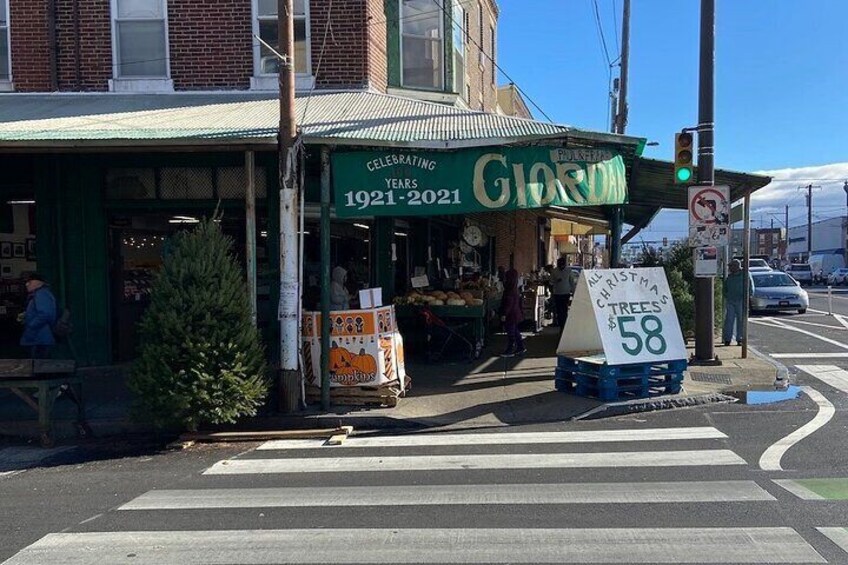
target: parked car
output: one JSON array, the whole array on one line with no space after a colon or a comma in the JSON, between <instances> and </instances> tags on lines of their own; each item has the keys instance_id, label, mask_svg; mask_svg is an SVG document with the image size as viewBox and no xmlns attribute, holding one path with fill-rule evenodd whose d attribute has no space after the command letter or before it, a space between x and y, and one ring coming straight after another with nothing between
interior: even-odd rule
<instances>
[{"instance_id":1,"label":"parked car","mask_svg":"<svg viewBox=\"0 0 848 565\"><path fill-rule=\"evenodd\" d=\"M807 284L813 284L813 272L811 266L805 263L789 264L785 269L785 272L791 276L802 285Z\"/></svg>"},{"instance_id":2,"label":"parked car","mask_svg":"<svg viewBox=\"0 0 848 565\"><path fill-rule=\"evenodd\" d=\"M751 272L754 284L754 294L751 300L751 311L789 311L796 310L801 314L805 313L809 305L809 298L807 292L801 288L799 283L788 274L777 271L767 272Z\"/></svg>"},{"instance_id":3,"label":"parked car","mask_svg":"<svg viewBox=\"0 0 848 565\"><path fill-rule=\"evenodd\" d=\"M848 268L839 268L831 272L827 277L827 285L848 285Z\"/></svg>"},{"instance_id":4,"label":"parked car","mask_svg":"<svg viewBox=\"0 0 848 565\"><path fill-rule=\"evenodd\" d=\"M748 264L750 273L759 272L771 272L772 270L768 263L765 259L757 258L750 258Z\"/></svg>"}]
</instances>

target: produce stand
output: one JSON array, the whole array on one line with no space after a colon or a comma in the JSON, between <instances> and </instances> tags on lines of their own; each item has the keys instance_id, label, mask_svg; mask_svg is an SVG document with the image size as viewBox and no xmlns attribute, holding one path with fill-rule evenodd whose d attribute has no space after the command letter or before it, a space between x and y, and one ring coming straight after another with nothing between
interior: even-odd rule
<instances>
[{"instance_id":1,"label":"produce stand","mask_svg":"<svg viewBox=\"0 0 848 565\"><path fill-rule=\"evenodd\" d=\"M331 401L335 404L358 405L397 405L397 399L409 389L410 382L405 373L403 340L398 330L395 309L392 305L372 309L331 311L330 385ZM316 312L303 312L302 341L303 364L307 387L307 401L320 399L321 315Z\"/></svg>"},{"instance_id":2,"label":"produce stand","mask_svg":"<svg viewBox=\"0 0 848 565\"><path fill-rule=\"evenodd\" d=\"M397 316L404 330L411 324L407 323L412 320L416 321L423 320L421 312L425 307L429 308L436 316L443 320L467 320L470 324L470 333L469 338L474 345L477 353L481 351L485 343L486 335L486 319L487 307L484 302L484 305L470 306L422 305L400 305L396 307ZM413 326L418 325L413 322Z\"/></svg>"},{"instance_id":3,"label":"produce stand","mask_svg":"<svg viewBox=\"0 0 848 565\"><path fill-rule=\"evenodd\" d=\"M88 436L92 433L85 419L82 385L84 379L76 373L76 363L72 360L0 359L0 389L8 389L37 413L41 445L45 447L53 446L52 423L52 410L55 402L62 392L66 390L70 398L77 404L77 429L80 436ZM34 397L24 391L34 391Z\"/></svg>"}]
</instances>

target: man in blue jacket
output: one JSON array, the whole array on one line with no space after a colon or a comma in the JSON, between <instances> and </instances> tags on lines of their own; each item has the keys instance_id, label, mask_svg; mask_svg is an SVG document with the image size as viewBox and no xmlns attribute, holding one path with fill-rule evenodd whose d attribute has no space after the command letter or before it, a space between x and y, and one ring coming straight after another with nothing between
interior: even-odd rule
<instances>
[{"instance_id":1,"label":"man in blue jacket","mask_svg":"<svg viewBox=\"0 0 848 565\"><path fill-rule=\"evenodd\" d=\"M27 278L26 287L28 294L28 301L23 320L24 330L20 341L20 345L29 348L32 359L47 358L56 342L53 332L53 327L57 319L57 308L56 299L46 283L40 275L33 273Z\"/></svg>"}]
</instances>

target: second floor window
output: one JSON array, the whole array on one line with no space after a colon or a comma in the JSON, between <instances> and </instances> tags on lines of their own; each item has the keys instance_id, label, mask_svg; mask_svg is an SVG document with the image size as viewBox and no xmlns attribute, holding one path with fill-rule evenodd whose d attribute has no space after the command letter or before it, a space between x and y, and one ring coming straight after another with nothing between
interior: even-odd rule
<instances>
[{"instance_id":1,"label":"second floor window","mask_svg":"<svg viewBox=\"0 0 848 565\"><path fill-rule=\"evenodd\" d=\"M0 0L0 81L8 81L11 79L10 60L10 51L8 19L7 10L8 9L7 0Z\"/></svg>"},{"instance_id":2,"label":"second floor window","mask_svg":"<svg viewBox=\"0 0 848 565\"><path fill-rule=\"evenodd\" d=\"M453 8L453 52L454 91L461 95L465 95L466 67L465 60L466 62L465 38L467 26L465 24L467 17L465 10L456 2Z\"/></svg>"},{"instance_id":3,"label":"second floor window","mask_svg":"<svg viewBox=\"0 0 848 565\"><path fill-rule=\"evenodd\" d=\"M417 88L440 90L444 89L444 14L441 0L401 0L400 20L402 65L401 70L401 81L403 86Z\"/></svg>"},{"instance_id":4,"label":"second floor window","mask_svg":"<svg viewBox=\"0 0 848 565\"><path fill-rule=\"evenodd\" d=\"M309 74L309 53L307 0L294 0L294 56L295 72L299 74ZM256 11L259 37L280 52L279 47L278 20L277 0L257 0ZM277 57L270 49L260 44L259 50L258 75L265 75L277 74L279 70L279 61Z\"/></svg>"},{"instance_id":5,"label":"second floor window","mask_svg":"<svg viewBox=\"0 0 848 565\"><path fill-rule=\"evenodd\" d=\"M113 6L116 76L120 78L161 78L168 76L167 29L166 23L167 17L166 0L113 0Z\"/></svg>"}]
</instances>

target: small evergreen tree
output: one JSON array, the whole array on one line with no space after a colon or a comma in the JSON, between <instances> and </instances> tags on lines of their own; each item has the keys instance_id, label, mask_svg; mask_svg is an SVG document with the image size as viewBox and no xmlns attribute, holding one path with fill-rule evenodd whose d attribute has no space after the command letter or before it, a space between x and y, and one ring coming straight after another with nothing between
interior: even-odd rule
<instances>
[{"instance_id":1,"label":"small evergreen tree","mask_svg":"<svg viewBox=\"0 0 848 565\"><path fill-rule=\"evenodd\" d=\"M254 415L267 394L264 354L258 330L252 325L247 287L232 251L233 241L223 234L218 221L204 219L193 231L177 234L153 286L150 305L139 324L140 353L130 380L130 389L137 394L136 415L149 418L157 427L178 425L192 431L202 424L234 423L241 416Z\"/></svg>"}]
</instances>

